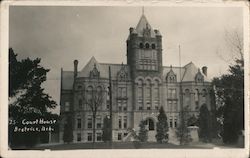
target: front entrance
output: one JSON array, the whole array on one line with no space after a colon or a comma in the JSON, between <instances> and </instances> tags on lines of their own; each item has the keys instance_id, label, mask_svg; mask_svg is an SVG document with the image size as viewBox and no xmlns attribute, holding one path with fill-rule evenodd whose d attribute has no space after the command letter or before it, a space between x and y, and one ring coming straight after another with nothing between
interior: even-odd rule
<instances>
[{"instance_id":1,"label":"front entrance","mask_svg":"<svg viewBox=\"0 0 250 158\"><path fill-rule=\"evenodd\" d=\"M148 141L151 142L155 142L156 141L155 137L156 133L156 130L154 129L156 129L154 120L152 118L148 118L145 120L146 128L147 130L148 128Z\"/></svg>"}]
</instances>

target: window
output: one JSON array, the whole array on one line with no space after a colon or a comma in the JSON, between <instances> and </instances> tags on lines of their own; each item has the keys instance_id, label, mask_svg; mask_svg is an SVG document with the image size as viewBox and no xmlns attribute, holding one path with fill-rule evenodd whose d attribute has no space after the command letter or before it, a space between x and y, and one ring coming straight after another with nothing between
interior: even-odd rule
<instances>
[{"instance_id":1,"label":"window","mask_svg":"<svg viewBox=\"0 0 250 158\"><path fill-rule=\"evenodd\" d=\"M87 124L87 128L90 129L92 128L92 116L88 116Z\"/></svg>"},{"instance_id":2,"label":"window","mask_svg":"<svg viewBox=\"0 0 250 158\"><path fill-rule=\"evenodd\" d=\"M178 107L177 102L175 99L172 103L173 103L173 109L174 111L178 111Z\"/></svg>"},{"instance_id":3,"label":"window","mask_svg":"<svg viewBox=\"0 0 250 158\"><path fill-rule=\"evenodd\" d=\"M101 141L102 139L102 134L101 133L97 133L96 136L97 141Z\"/></svg>"},{"instance_id":4,"label":"window","mask_svg":"<svg viewBox=\"0 0 250 158\"><path fill-rule=\"evenodd\" d=\"M77 128L80 129L81 129L81 118L78 118L77 121Z\"/></svg>"},{"instance_id":5,"label":"window","mask_svg":"<svg viewBox=\"0 0 250 158\"><path fill-rule=\"evenodd\" d=\"M153 44L151 45L152 49L155 49L155 44Z\"/></svg>"},{"instance_id":6,"label":"window","mask_svg":"<svg viewBox=\"0 0 250 158\"><path fill-rule=\"evenodd\" d=\"M139 44L140 48L143 48L143 43L141 43Z\"/></svg>"},{"instance_id":7,"label":"window","mask_svg":"<svg viewBox=\"0 0 250 158\"><path fill-rule=\"evenodd\" d=\"M168 94L169 98L176 98L177 94L176 96L176 89L168 89Z\"/></svg>"},{"instance_id":8,"label":"window","mask_svg":"<svg viewBox=\"0 0 250 158\"><path fill-rule=\"evenodd\" d=\"M97 129L101 129L102 127L102 123L101 116L97 116L96 119L96 125Z\"/></svg>"},{"instance_id":9,"label":"window","mask_svg":"<svg viewBox=\"0 0 250 158\"><path fill-rule=\"evenodd\" d=\"M118 124L119 129L123 128L122 127L122 117L120 116L119 115Z\"/></svg>"},{"instance_id":10,"label":"window","mask_svg":"<svg viewBox=\"0 0 250 158\"><path fill-rule=\"evenodd\" d=\"M145 46L147 49L150 47L148 43L146 43Z\"/></svg>"},{"instance_id":11,"label":"window","mask_svg":"<svg viewBox=\"0 0 250 158\"><path fill-rule=\"evenodd\" d=\"M118 133L118 140L122 140L122 133Z\"/></svg>"},{"instance_id":12,"label":"window","mask_svg":"<svg viewBox=\"0 0 250 158\"><path fill-rule=\"evenodd\" d=\"M124 116L123 121L123 127L126 128L127 128L127 116Z\"/></svg>"},{"instance_id":13,"label":"window","mask_svg":"<svg viewBox=\"0 0 250 158\"><path fill-rule=\"evenodd\" d=\"M70 103L69 102L65 102L65 111L69 111L70 107Z\"/></svg>"},{"instance_id":14,"label":"window","mask_svg":"<svg viewBox=\"0 0 250 158\"><path fill-rule=\"evenodd\" d=\"M117 100L118 110L121 111L122 111L122 101L121 100Z\"/></svg>"},{"instance_id":15,"label":"window","mask_svg":"<svg viewBox=\"0 0 250 158\"><path fill-rule=\"evenodd\" d=\"M77 133L77 141L81 141L81 133Z\"/></svg>"},{"instance_id":16,"label":"window","mask_svg":"<svg viewBox=\"0 0 250 158\"><path fill-rule=\"evenodd\" d=\"M81 108L82 110L82 99L79 99L78 105L80 110Z\"/></svg>"},{"instance_id":17,"label":"window","mask_svg":"<svg viewBox=\"0 0 250 158\"><path fill-rule=\"evenodd\" d=\"M88 100L92 99L93 89L93 87L89 86L87 89L87 98Z\"/></svg>"},{"instance_id":18,"label":"window","mask_svg":"<svg viewBox=\"0 0 250 158\"><path fill-rule=\"evenodd\" d=\"M138 85L138 89L137 87L138 91L137 89L138 104L138 109L141 110L142 110L143 102L143 91L142 84L142 80L139 80Z\"/></svg>"},{"instance_id":19,"label":"window","mask_svg":"<svg viewBox=\"0 0 250 158\"><path fill-rule=\"evenodd\" d=\"M173 121L172 117L170 117L169 124L170 128L173 128L173 124L172 121Z\"/></svg>"},{"instance_id":20,"label":"window","mask_svg":"<svg viewBox=\"0 0 250 158\"><path fill-rule=\"evenodd\" d=\"M87 135L87 139L88 141L92 141L92 133L88 133Z\"/></svg>"},{"instance_id":21,"label":"window","mask_svg":"<svg viewBox=\"0 0 250 158\"><path fill-rule=\"evenodd\" d=\"M185 103L186 105L184 106L190 106L190 93L189 89L186 89L185 92Z\"/></svg>"},{"instance_id":22,"label":"window","mask_svg":"<svg viewBox=\"0 0 250 158\"><path fill-rule=\"evenodd\" d=\"M143 107L141 106L139 106L139 110L143 110Z\"/></svg>"},{"instance_id":23,"label":"window","mask_svg":"<svg viewBox=\"0 0 250 158\"><path fill-rule=\"evenodd\" d=\"M171 113L173 110L172 100L169 100L168 103L168 109Z\"/></svg>"},{"instance_id":24,"label":"window","mask_svg":"<svg viewBox=\"0 0 250 158\"><path fill-rule=\"evenodd\" d=\"M122 89L122 96L123 98L127 96L127 89L128 88L124 87Z\"/></svg>"},{"instance_id":25,"label":"window","mask_svg":"<svg viewBox=\"0 0 250 158\"><path fill-rule=\"evenodd\" d=\"M174 127L177 128L177 118L175 118L174 123Z\"/></svg>"}]
</instances>

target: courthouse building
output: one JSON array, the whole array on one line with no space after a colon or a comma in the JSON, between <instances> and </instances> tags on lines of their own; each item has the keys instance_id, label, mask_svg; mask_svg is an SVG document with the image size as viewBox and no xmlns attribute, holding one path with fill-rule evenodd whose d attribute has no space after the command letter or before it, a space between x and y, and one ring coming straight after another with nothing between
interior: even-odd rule
<instances>
[{"instance_id":1,"label":"courthouse building","mask_svg":"<svg viewBox=\"0 0 250 158\"><path fill-rule=\"evenodd\" d=\"M132 137L129 137L131 130L139 131L139 125L142 120L146 121L148 132L148 141L155 141L157 117L161 106L163 106L168 119L169 129L169 141L176 141L175 131L180 122L180 111L182 107L187 107L190 114L197 117L201 105L205 104L210 111L212 107L210 94L211 84L207 77L207 67L198 68L191 62L182 67L175 67L170 65L163 65L162 60L162 37L160 31L151 27L143 13L136 27L129 28L129 34L126 42L127 48L126 57L127 55L127 64L120 64L104 63L92 57L86 65L82 68L78 69L78 61L74 60L74 70L70 71L61 70L61 77L60 114L61 118L60 129L60 142L63 142L63 134L68 115L72 117L73 142L93 142L93 127L95 126L96 130L95 135L95 141L102 141L102 133L103 119L110 114L110 93L112 93L112 123L113 141L131 141ZM101 103L97 108L96 119L93 123L92 110L87 101L88 97L99 92L103 95ZM109 92L109 66L111 71L112 88Z\"/></svg>"}]
</instances>

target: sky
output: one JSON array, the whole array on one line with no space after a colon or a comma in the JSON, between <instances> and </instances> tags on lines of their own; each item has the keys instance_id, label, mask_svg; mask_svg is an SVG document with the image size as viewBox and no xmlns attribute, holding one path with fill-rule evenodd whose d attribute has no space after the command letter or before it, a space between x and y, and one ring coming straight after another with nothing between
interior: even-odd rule
<instances>
[{"instance_id":1,"label":"sky","mask_svg":"<svg viewBox=\"0 0 250 158\"><path fill-rule=\"evenodd\" d=\"M86 6L73 7L31 6L14 6L10 7L9 22L9 46L13 48L14 52L18 54L19 59L30 57L32 59L41 58L41 65L51 70L47 76L47 80L43 85L46 92L50 94L55 101L59 104L60 98L60 69L67 70L73 70L73 60L77 59L79 61L78 70L82 69L93 55L100 63L126 63L126 40L128 36L130 27L136 27L142 14L142 7L126 7L122 6L106 7L98 6L94 7ZM155 29L159 29L162 35L163 55L163 66L179 66L178 44L181 48L181 67L192 61L197 67L208 66L208 77L211 79L227 72L229 63L227 60L232 58L232 54L226 43L225 36L225 32L238 32L242 36L243 24L242 8L236 7L151 7L144 7L144 13L151 26Z\"/></svg>"}]
</instances>

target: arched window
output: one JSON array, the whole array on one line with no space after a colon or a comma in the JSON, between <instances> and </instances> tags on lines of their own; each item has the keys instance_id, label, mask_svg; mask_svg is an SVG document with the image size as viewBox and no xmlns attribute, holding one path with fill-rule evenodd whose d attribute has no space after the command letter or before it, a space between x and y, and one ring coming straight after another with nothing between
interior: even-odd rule
<instances>
[{"instance_id":1,"label":"arched window","mask_svg":"<svg viewBox=\"0 0 250 158\"><path fill-rule=\"evenodd\" d=\"M200 90L196 89L194 94L195 104L196 105L195 109L198 110L199 106L199 91Z\"/></svg>"},{"instance_id":2,"label":"arched window","mask_svg":"<svg viewBox=\"0 0 250 158\"><path fill-rule=\"evenodd\" d=\"M150 47L149 43L146 43L145 45L145 49L146 47L147 49Z\"/></svg>"},{"instance_id":3,"label":"arched window","mask_svg":"<svg viewBox=\"0 0 250 158\"><path fill-rule=\"evenodd\" d=\"M99 86L97 88L97 94L99 97L102 93L102 88L103 87Z\"/></svg>"},{"instance_id":4,"label":"arched window","mask_svg":"<svg viewBox=\"0 0 250 158\"><path fill-rule=\"evenodd\" d=\"M143 48L143 43L140 43L139 46L141 48Z\"/></svg>"},{"instance_id":5,"label":"arched window","mask_svg":"<svg viewBox=\"0 0 250 158\"><path fill-rule=\"evenodd\" d=\"M147 110L150 110L151 108L151 82L152 81L148 80L146 82L146 93L145 91L146 97L146 104Z\"/></svg>"},{"instance_id":6,"label":"arched window","mask_svg":"<svg viewBox=\"0 0 250 158\"><path fill-rule=\"evenodd\" d=\"M154 125L154 121L150 118L148 119L147 119L145 123L148 128L149 132L151 130L154 130L155 129Z\"/></svg>"},{"instance_id":7,"label":"arched window","mask_svg":"<svg viewBox=\"0 0 250 158\"><path fill-rule=\"evenodd\" d=\"M203 89L202 92L202 104L205 104L206 103L206 99L207 93L206 89Z\"/></svg>"},{"instance_id":8,"label":"arched window","mask_svg":"<svg viewBox=\"0 0 250 158\"><path fill-rule=\"evenodd\" d=\"M154 86L154 95L153 93L154 97L154 103L155 109L158 109L159 105L159 95L160 97L159 90L159 81L156 80Z\"/></svg>"},{"instance_id":9,"label":"arched window","mask_svg":"<svg viewBox=\"0 0 250 158\"><path fill-rule=\"evenodd\" d=\"M91 99L93 94L93 87L92 86L88 86L87 89L87 99Z\"/></svg>"},{"instance_id":10,"label":"arched window","mask_svg":"<svg viewBox=\"0 0 250 158\"><path fill-rule=\"evenodd\" d=\"M153 44L151 45L152 49L155 49L155 44Z\"/></svg>"},{"instance_id":11,"label":"arched window","mask_svg":"<svg viewBox=\"0 0 250 158\"><path fill-rule=\"evenodd\" d=\"M138 82L137 93L137 95L138 99L137 97L138 105L138 109L141 110L143 109L143 86L142 88L143 84L143 81L140 79Z\"/></svg>"}]
</instances>

